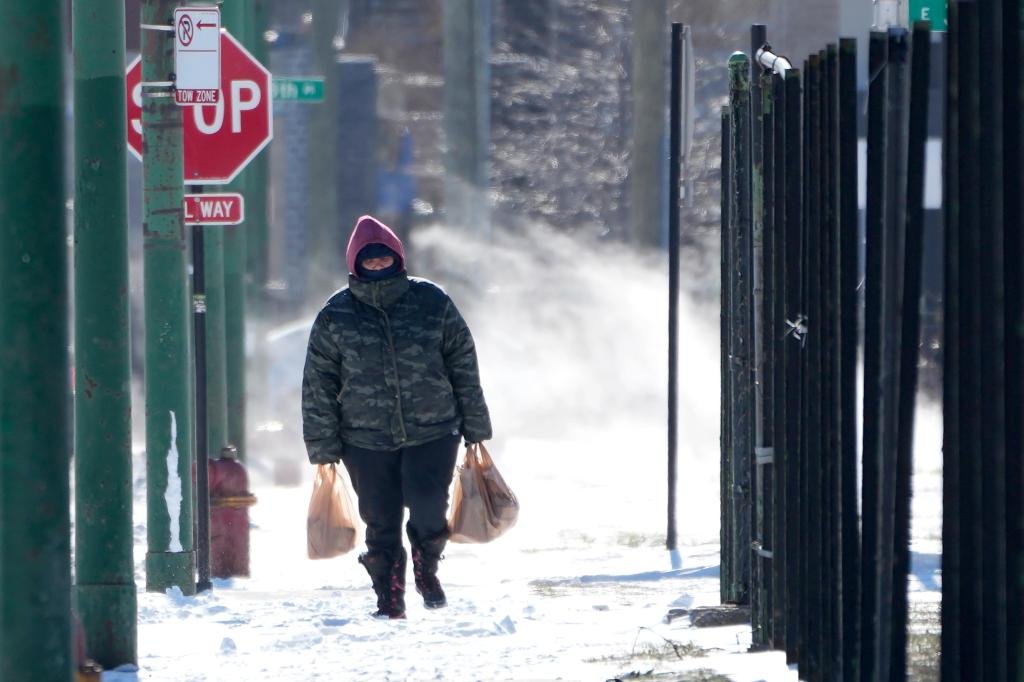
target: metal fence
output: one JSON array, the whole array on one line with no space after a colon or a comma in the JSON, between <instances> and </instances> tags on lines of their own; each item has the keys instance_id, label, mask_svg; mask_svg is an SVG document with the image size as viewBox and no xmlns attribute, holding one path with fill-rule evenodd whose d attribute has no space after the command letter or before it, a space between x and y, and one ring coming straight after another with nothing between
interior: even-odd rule
<instances>
[{"instance_id":1,"label":"metal fence","mask_svg":"<svg viewBox=\"0 0 1024 682\"><path fill-rule=\"evenodd\" d=\"M1019 680L1024 676L1024 631L1021 621L1024 604L1024 545L1022 435L1024 403L1024 303L1021 295L1024 254L1022 250L1022 137L1024 89L1021 74L1024 7L1020 1L950 2L950 36L946 67L949 75L944 168L945 241L944 478L942 617L942 679Z\"/></svg>"},{"instance_id":2,"label":"metal fence","mask_svg":"<svg viewBox=\"0 0 1024 682\"><path fill-rule=\"evenodd\" d=\"M722 120L722 601L751 605L754 647L784 649L804 679L897 680L906 679L912 452L919 345L929 76L932 42L928 23L918 23L911 32L900 28L872 32L868 47L866 202L862 216L858 204L858 101L855 40L841 39L794 68L768 46L764 27L754 26L750 56L738 52L730 60L730 100ZM1022 437L1024 433L1024 240L1021 236L1022 166L1022 4L1020 0L960 1L950 3L944 178L945 231L942 678L946 680L1023 680L1024 549ZM858 358L863 360L863 414L857 414Z\"/></svg>"}]
</instances>

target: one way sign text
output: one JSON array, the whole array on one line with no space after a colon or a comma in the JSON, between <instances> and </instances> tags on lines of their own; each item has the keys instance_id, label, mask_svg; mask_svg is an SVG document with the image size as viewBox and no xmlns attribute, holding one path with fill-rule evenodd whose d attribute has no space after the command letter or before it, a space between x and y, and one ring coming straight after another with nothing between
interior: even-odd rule
<instances>
[{"instance_id":1,"label":"one way sign text","mask_svg":"<svg viewBox=\"0 0 1024 682\"><path fill-rule=\"evenodd\" d=\"M243 198L240 194L232 193L223 193L219 194L185 194L184 199L184 221L186 225L236 225L242 223L244 219L244 203Z\"/></svg>"}]
</instances>

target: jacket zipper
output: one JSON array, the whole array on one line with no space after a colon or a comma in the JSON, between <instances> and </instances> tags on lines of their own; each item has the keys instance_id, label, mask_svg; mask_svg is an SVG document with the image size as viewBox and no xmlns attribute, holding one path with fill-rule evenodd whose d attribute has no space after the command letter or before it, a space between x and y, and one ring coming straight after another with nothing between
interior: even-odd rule
<instances>
[{"instance_id":1,"label":"jacket zipper","mask_svg":"<svg viewBox=\"0 0 1024 682\"><path fill-rule=\"evenodd\" d=\"M393 369L396 387L396 399L401 431L401 442L407 441L407 436L404 424L404 414L402 404L400 381L397 365L397 351L395 346L388 315L381 306L380 310L384 320L387 337L390 349Z\"/></svg>"}]
</instances>

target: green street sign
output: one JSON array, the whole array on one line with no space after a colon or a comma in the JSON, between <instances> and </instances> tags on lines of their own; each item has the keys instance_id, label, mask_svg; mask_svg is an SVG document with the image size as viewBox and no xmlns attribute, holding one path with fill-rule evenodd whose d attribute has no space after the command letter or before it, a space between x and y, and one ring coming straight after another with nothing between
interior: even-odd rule
<instances>
[{"instance_id":1,"label":"green street sign","mask_svg":"<svg viewBox=\"0 0 1024 682\"><path fill-rule=\"evenodd\" d=\"M324 98L324 77L304 77L298 78L284 77L282 78L273 78L272 85L272 100L277 101L315 103L322 102Z\"/></svg>"},{"instance_id":2,"label":"green street sign","mask_svg":"<svg viewBox=\"0 0 1024 682\"><path fill-rule=\"evenodd\" d=\"M910 0L910 23L912 24L916 21L931 21L933 31L944 32L948 30L947 17L947 0Z\"/></svg>"}]
</instances>

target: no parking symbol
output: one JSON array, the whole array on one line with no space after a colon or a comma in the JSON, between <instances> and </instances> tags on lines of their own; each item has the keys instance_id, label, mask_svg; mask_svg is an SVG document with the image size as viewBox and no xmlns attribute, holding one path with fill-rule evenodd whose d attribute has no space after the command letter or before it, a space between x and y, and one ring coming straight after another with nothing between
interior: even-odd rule
<instances>
[{"instance_id":1,"label":"no parking symbol","mask_svg":"<svg viewBox=\"0 0 1024 682\"><path fill-rule=\"evenodd\" d=\"M220 102L221 72L220 37L220 10L215 7L187 7L175 9L174 15L175 47L175 102L180 105L213 104Z\"/></svg>"}]
</instances>

